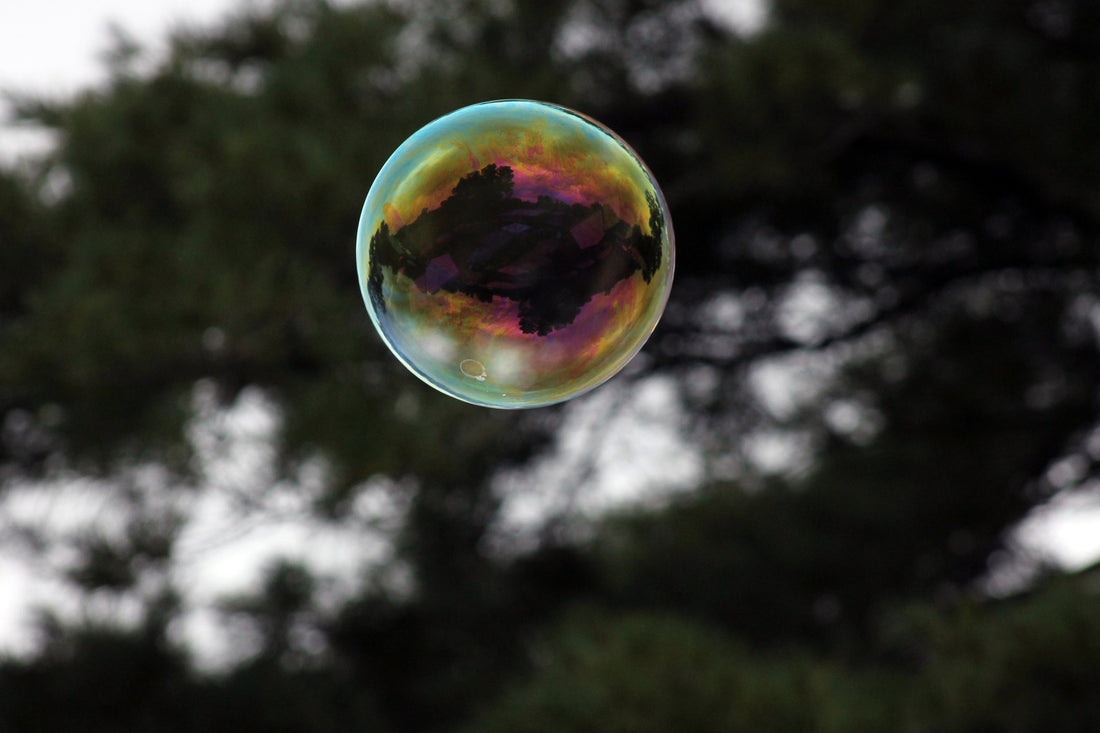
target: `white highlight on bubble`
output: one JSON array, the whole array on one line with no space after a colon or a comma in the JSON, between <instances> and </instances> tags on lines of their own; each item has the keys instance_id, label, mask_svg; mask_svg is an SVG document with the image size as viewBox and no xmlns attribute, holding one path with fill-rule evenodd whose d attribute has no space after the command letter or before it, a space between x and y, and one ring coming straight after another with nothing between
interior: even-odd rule
<instances>
[{"instance_id":1,"label":"white highlight on bubble","mask_svg":"<svg viewBox=\"0 0 1100 733\"><path fill-rule=\"evenodd\" d=\"M441 330L430 330L423 333L419 338L419 344L422 351L430 357L440 362L450 361L455 357L456 345L453 339Z\"/></svg>"},{"instance_id":2,"label":"white highlight on bubble","mask_svg":"<svg viewBox=\"0 0 1100 733\"><path fill-rule=\"evenodd\" d=\"M498 345L490 354L489 365L493 373L495 382L502 386L508 385L517 389L523 389L529 387L535 376L524 351L520 348L503 345Z\"/></svg>"}]
</instances>

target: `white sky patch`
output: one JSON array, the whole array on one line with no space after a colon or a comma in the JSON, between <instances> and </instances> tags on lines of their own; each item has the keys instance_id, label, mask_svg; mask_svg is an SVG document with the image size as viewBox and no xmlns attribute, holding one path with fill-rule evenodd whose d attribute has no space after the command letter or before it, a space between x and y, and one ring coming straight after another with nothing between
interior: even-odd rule
<instances>
[{"instance_id":1,"label":"white sky patch","mask_svg":"<svg viewBox=\"0 0 1100 733\"><path fill-rule=\"evenodd\" d=\"M804 431L781 430L761 430L747 435L743 442L742 449L750 465L759 473L794 476L812 467L814 457L813 442L810 435Z\"/></svg>"},{"instance_id":2,"label":"white sky patch","mask_svg":"<svg viewBox=\"0 0 1100 733\"><path fill-rule=\"evenodd\" d=\"M112 46L111 27L121 28L128 36L138 39L158 57L165 52L167 33L177 26L211 23L243 3L232 0L158 0L154 2L139 0L7 0L0 4L0 95L6 92L22 95L31 93L55 97L70 95L81 89L102 84L108 77L103 57ZM34 127L8 125L10 110L0 98L0 163L10 163L24 156L34 156L47 151L55 142L51 134Z\"/></svg>"},{"instance_id":3,"label":"white sky patch","mask_svg":"<svg viewBox=\"0 0 1100 733\"><path fill-rule=\"evenodd\" d=\"M698 317L702 325L717 329L733 331L743 326L746 319L746 310L741 298L735 292L725 291L718 294L708 300L700 309Z\"/></svg>"},{"instance_id":4,"label":"white sky patch","mask_svg":"<svg viewBox=\"0 0 1100 733\"><path fill-rule=\"evenodd\" d=\"M845 436L858 445L864 445L870 442L878 433L882 429L884 418L876 409L855 399L845 399L832 402L825 408L824 417L825 423L836 433Z\"/></svg>"},{"instance_id":5,"label":"white sky patch","mask_svg":"<svg viewBox=\"0 0 1100 733\"><path fill-rule=\"evenodd\" d=\"M158 0L154 2L139 0L37 0L26 2L12 1L0 4L0 87L17 91L31 91L49 94L68 94L80 88L101 83L106 79L106 70L100 59L110 46L110 28L115 26L158 51L163 49L166 32L180 25L212 22L243 3L232 0Z\"/></svg>"},{"instance_id":6,"label":"white sky patch","mask_svg":"<svg viewBox=\"0 0 1100 733\"><path fill-rule=\"evenodd\" d=\"M496 530L506 544L527 541L551 516L593 517L624 506L660 502L675 493L697 485L703 474L703 457L697 446L690 444L681 429L685 414L677 383L668 378L654 377L634 382L619 379L566 406L564 420L551 451L528 471L502 474L496 481L503 503Z\"/></svg>"},{"instance_id":7,"label":"white sky patch","mask_svg":"<svg viewBox=\"0 0 1100 733\"><path fill-rule=\"evenodd\" d=\"M794 417L798 410L817 402L835 374L836 366L835 360L826 353L794 353L764 360L752 367L748 378L755 397L766 410L777 420L785 420Z\"/></svg>"},{"instance_id":8,"label":"white sky patch","mask_svg":"<svg viewBox=\"0 0 1100 733\"><path fill-rule=\"evenodd\" d=\"M741 35L751 35L762 30L767 20L767 12L766 3L761 0L702 0L702 6L714 21Z\"/></svg>"},{"instance_id":9,"label":"white sky patch","mask_svg":"<svg viewBox=\"0 0 1100 733\"><path fill-rule=\"evenodd\" d=\"M185 642L200 669L218 669L234 664L251 653L254 645L242 642L242 627L218 611L218 603L227 598L255 593L261 589L264 571L277 561L297 562L308 568L317 582L317 600L322 610L332 610L355 593L372 568L379 567L390 559L392 533L398 528L405 509L398 487L380 477L356 488L351 512L337 521L318 518L311 504L322 496L327 477L327 465L319 458L301 465L291 481L274 480L275 441L281 420L277 406L260 389L245 389L229 409L216 407L211 386L200 382L195 391L196 418L188 432L196 449L205 487L192 509L189 521L178 539L177 558L170 573L174 586L185 591L184 613L172 628L179 640Z\"/></svg>"},{"instance_id":10,"label":"white sky patch","mask_svg":"<svg viewBox=\"0 0 1100 733\"><path fill-rule=\"evenodd\" d=\"M50 608L69 607L73 613L80 599L65 582L55 577L36 572L34 565L22 552L15 554L5 542L4 554L0 554L0 644L0 655L10 654L17 656L31 655L38 647L39 641L33 621L36 608Z\"/></svg>"},{"instance_id":11,"label":"white sky patch","mask_svg":"<svg viewBox=\"0 0 1100 733\"><path fill-rule=\"evenodd\" d=\"M246 388L228 408L217 405L212 385L201 381L193 391L194 418L187 431L197 455L198 485L173 485L165 471L155 466L141 466L103 481L65 475L53 481L10 486L0 497L0 654L28 655L36 649L35 607L46 607L68 622L95 621L131 629L142 621L144 604L168 583L182 595L182 614L170 627L172 638L190 650L199 669L218 670L239 661L255 650L246 629L220 610L221 601L258 592L266 569L281 559L302 564L315 577L319 609L329 611L357 593L372 571L391 560L392 535L401 526L409 490L379 476L355 488L349 513L339 519L321 519L311 510L326 481L327 465L320 459L305 462L290 480L276 481L273 464L280 414L263 390ZM90 536L123 542L130 522L176 513L182 521L169 568L142 570L134 591L83 593L64 576L81 558L80 542ZM301 635L308 641L310 630L302 628Z\"/></svg>"},{"instance_id":12,"label":"white sky patch","mask_svg":"<svg viewBox=\"0 0 1100 733\"><path fill-rule=\"evenodd\" d=\"M75 567L82 555L80 544L92 537L119 542L137 511L153 516L164 511L163 470L152 465L132 469L120 478L130 495L127 501L120 498L119 484L68 475L51 481L10 485L0 496L0 653L30 654L38 643L35 615L37 609L48 609L63 619L105 622L132 628L141 619L142 595L155 591L155 581L139 574L136 591L130 598L120 598L108 593L80 594L64 575Z\"/></svg>"},{"instance_id":13,"label":"white sky patch","mask_svg":"<svg viewBox=\"0 0 1100 733\"><path fill-rule=\"evenodd\" d=\"M1016 539L1024 548L1041 553L1067 570L1079 570L1095 562L1100 556L1100 485L1093 485L1089 488L1067 491L1057 496L1048 503L1033 510L1015 532Z\"/></svg>"},{"instance_id":14,"label":"white sky patch","mask_svg":"<svg viewBox=\"0 0 1100 733\"><path fill-rule=\"evenodd\" d=\"M109 78L105 57L114 47L113 29L120 30L126 38L136 40L141 48L139 69L151 69L167 55L169 34L180 29L209 27L239 11L270 6L271 0L17 0L4 0L0 5L0 164L8 164L47 152L57 142L51 133L34 127L9 124L11 110L3 98L4 93L44 95L48 98L64 98L81 90L102 85ZM349 4L354 0L335 0L336 4Z\"/></svg>"},{"instance_id":15,"label":"white sky patch","mask_svg":"<svg viewBox=\"0 0 1100 733\"><path fill-rule=\"evenodd\" d=\"M815 344L836 333L843 333L853 325L871 316L873 311L870 301L844 294L824 280L820 273L807 271L800 274L787 288L779 304L777 314L777 324L785 336L804 344Z\"/></svg>"}]
</instances>

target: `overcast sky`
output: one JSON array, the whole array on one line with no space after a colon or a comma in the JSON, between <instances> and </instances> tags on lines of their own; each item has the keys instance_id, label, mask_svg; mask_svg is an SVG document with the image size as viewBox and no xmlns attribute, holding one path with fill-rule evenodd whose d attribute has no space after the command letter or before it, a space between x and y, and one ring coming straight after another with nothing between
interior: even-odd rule
<instances>
[{"instance_id":1,"label":"overcast sky","mask_svg":"<svg viewBox=\"0 0 1100 733\"><path fill-rule=\"evenodd\" d=\"M4 0L0 5L0 87L7 89L59 92L70 91L103 78L103 66L98 58L109 46L109 29L113 23L145 43L163 38L166 30L180 23L209 23L238 4L232 0Z\"/></svg>"}]
</instances>

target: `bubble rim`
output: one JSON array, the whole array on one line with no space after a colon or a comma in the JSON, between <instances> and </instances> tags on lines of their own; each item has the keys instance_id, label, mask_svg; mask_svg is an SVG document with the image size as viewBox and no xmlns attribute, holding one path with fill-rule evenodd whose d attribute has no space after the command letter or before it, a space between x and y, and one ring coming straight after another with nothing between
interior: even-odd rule
<instances>
[{"instance_id":1,"label":"bubble rim","mask_svg":"<svg viewBox=\"0 0 1100 733\"><path fill-rule=\"evenodd\" d=\"M669 208L663 193L652 172L634 149L618 134L597 120L574 109L550 102L519 98L504 98L470 104L436 117L419 128L411 135L389 156L376 175L365 199L356 232L356 271L362 297L369 317L381 341L400 363L423 382L447 396L469 404L501 410L530 409L555 405L581 396L601 386L620 373L641 351L658 325L670 295L675 273L675 236ZM533 105L550 108L577 118L609 136L623 148L639 166L653 188L662 211L665 215L664 229L667 234L667 248L668 272L663 288L657 295L656 316L640 335L636 345L628 352L624 352L617 365L600 378L567 395L539 401L506 404L477 400L449 389L415 365L400 352L388 336L373 307L367 288L365 259L374 221L365 227L375 199L381 194L382 182L389 168L398 166L403 158L411 149L420 145L431 129L444 120L479 108L506 105Z\"/></svg>"}]
</instances>

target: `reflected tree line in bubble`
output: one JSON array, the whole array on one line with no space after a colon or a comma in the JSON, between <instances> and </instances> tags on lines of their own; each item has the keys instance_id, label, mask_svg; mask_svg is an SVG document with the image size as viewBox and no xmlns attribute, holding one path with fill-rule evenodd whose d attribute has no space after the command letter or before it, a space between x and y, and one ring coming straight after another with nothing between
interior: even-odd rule
<instances>
[{"instance_id":1,"label":"reflected tree line in bubble","mask_svg":"<svg viewBox=\"0 0 1100 733\"><path fill-rule=\"evenodd\" d=\"M878 3L769 0L766 25L751 34L731 30L695 0L522 2L312 3L258 5L207 29L180 30L162 62L146 62L133 44L119 43L104 86L70 98L14 99L20 115L57 133L58 148L38 161L0 164L0 554L78 600L35 616L27 656L0 659L0 731L542 733L546 732L967 733L1100 731L1100 569L1064 567L1022 546L1017 528L1036 512L1072 499L1084 515L1100 478L1100 129L1100 4L1086 0L900 0ZM515 96L553 101L592 115L630 142L661 182L680 244L668 310L632 370L572 404L529 412L478 409L437 394L401 367L377 337L364 308L353 261L354 235L369 181L412 130L466 104ZM480 169L440 207L400 230L371 232L383 273L444 296L516 298L530 333L556 333L588 299L628 277L659 276L655 248L608 212L554 201L516 202L508 170ZM182 630L201 592L181 579L238 535L194 548L204 499L237 510L245 539L268 536L266 517L287 524L287 505L322 536L337 525L377 540L383 556L348 582L334 582L303 547L283 548L240 593L216 600L202 617L244 657L209 675ZM273 406L265 470L207 475L197 431L225 432L212 409L250 404L259 393ZM577 288L550 306L526 287L537 255ZM508 218L509 236L494 240L486 223L460 228L457 211L471 202ZM608 475L655 500L600 512ZM599 216L607 242L585 248L563 236ZM71 493L95 500L96 512L69 509ZM459 239L449 261L439 236Z\"/></svg>"},{"instance_id":2,"label":"reflected tree line in bubble","mask_svg":"<svg viewBox=\"0 0 1100 733\"><path fill-rule=\"evenodd\" d=\"M569 204L543 194L531 203L513 196L513 172L509 166L492 164L464 176L436 209L423 211L415 220L393 233L383 221L369 239L369 259L378 266L369 273L368 294L378 312L387 312L382 281L402 276L423 293L460 293L488 304L496 296L518 304L520 332L542 336L572 324L585 304L599 293L609 294L616 285L639 272L648 284L661 265L664 216L653 192L647 192L650 234L643 234L640 226L627 224L603 203Z\"/></svg>"}]
</instances>

